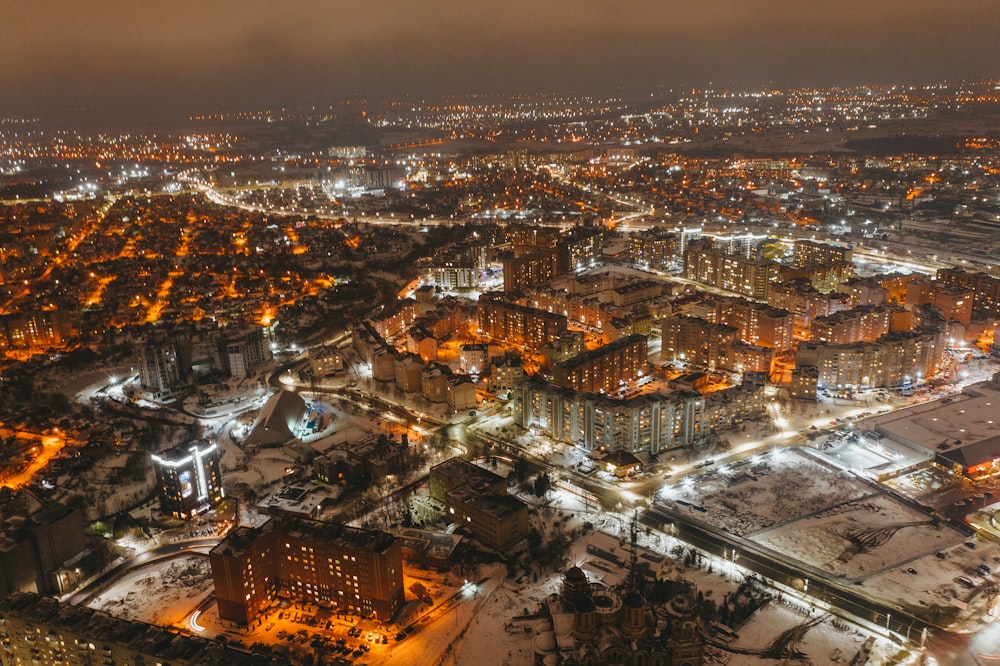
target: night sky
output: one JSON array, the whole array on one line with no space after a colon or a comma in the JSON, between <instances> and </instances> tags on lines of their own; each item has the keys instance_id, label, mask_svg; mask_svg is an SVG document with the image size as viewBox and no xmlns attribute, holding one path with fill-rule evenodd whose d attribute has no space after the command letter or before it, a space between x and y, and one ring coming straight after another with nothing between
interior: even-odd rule
<instances>
[{"instance_id":1,"label":"night sky","mask_svg":"<svg viewBox=\"0 0 1000 666\"><path fill-rule=\"evenodd\" d=\"M167 2L108 0L0 0L0 115L42 114L48 118L86 114L118 118L140 115L157 118L190 113L332 103L342 98L399 96L434 97L444 93L550 91L604 95L674 87L742 87L950 81L992 78L1000 75L1000 3L996 0L651 0L506 0L502 2L438 0L225 0L174 0Z\"/></svg>"}]
</instances>

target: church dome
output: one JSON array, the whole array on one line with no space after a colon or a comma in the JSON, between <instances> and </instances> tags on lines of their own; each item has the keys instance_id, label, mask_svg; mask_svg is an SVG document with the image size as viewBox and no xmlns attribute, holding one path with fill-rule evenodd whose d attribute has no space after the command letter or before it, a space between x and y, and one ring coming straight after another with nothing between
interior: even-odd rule
<instances>
[{"instance_id":1,"label":"church dome","mask_svg":"<svg viewBox=\"0 0 1000 666\"><path fill-rule=\"evenodd\" d=\"M633 590L626 595L623 601L624 605L629 608L642 608L645 604L643 597L639 592Z\"/></svg>"}]
</instances>

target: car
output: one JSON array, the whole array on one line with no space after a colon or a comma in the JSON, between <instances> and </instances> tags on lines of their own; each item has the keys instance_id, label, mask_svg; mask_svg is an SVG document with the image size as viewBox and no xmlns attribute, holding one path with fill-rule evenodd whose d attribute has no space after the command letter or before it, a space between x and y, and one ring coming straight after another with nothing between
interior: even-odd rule
<instances>
[{"instance_id":1,"label":"car","mask_svg":"<svg viewBox=\"0 0 1000 666\"><path fill-rule=\"evenodd\" d=\"M945 553L941 552L938 552L934 555L939 559L945 559L946 557Z\"/></svg>"},{"instance_id":2,"label":"car","mask_svg":"<svg viewBox=\"0 0 1000 666\"><path fill-rule=\"evenodd\" d=\"M407 634L403 632L399 632L395 634L395 640L397 641L401 641L405 639L407 635Z\"/></svg>"},{"instance_id":3,"label":"car","mask_svg":"<svg viewBox=\"0 0 1000 666\"><path fill-rule=\"evenodd\" d=\"M970 588L976 587L972 580L965 576L958 576L954 580L958 583L965 587Z\"/></svg>"},{"instance_id":4,"label":"car","mask_svg":"<svg viewBox=\"0 0 1000 666\"><path fill-rule=\"evenodd\" d=\"M363 643L358 647L365 652L369 652L370 651L370 647L367 643Z\"/></svg>"},{"instance_id":5,"label":"car","mask_svg":"<svg viewBox=\"0 0 1000 666\"><path fill-rule=\"evenodd\" d=\"M381 636L381 644L387 644L388 640L388 639L387 635L383 634Z\"/></svg>"},{"instance_id":6,"label":"car","mask_svg":"<svg viewBox=\"0 0 1000 666\"><path fill-rule=\"evenodd\" d=\"M359 657L365 654L365 652L361 649L359 648L354 650L352 654L353 654L354 657Z\"/></svg>"},{"instance_id":7,"label":"car","mask_svg":"<svg viewBox=\"0 0 1000 666\"><path fill-rule=\"evenodd\" d=\"M976 544L972 541L968 541L963 544L968 548L970 549L974 549L976 548Z\"/></svg>"},{"instance_id":8,"label":"car","mask_svg":"<svg viewBox=\"0 0 1000 666\"><path fill-rule=\"evenodd\" d=\"M914 568L911 567L907 569L907 572L914 575L918 574L918 571Z\"/></svg>"}]
</instances>

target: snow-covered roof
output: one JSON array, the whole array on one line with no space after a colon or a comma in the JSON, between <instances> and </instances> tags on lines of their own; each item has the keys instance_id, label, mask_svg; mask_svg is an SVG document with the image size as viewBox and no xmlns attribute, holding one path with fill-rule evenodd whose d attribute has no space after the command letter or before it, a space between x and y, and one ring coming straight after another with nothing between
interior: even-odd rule
<instances>
[{"instance_id":1,"label":"snow-covered roof","mask_svg":"<svg viewBox=\"0 0 1000 666\"><path fill-rule=\"evenodd\" d=\"M948 399L909 409L901 410L873 419L876 432L893 440L914 447L921 447L934 454L939 454L968 466L973 466L1000 456L1000 383L992 380L971 385L965 388L962 393Z\"/></svg>"}]
</instances>

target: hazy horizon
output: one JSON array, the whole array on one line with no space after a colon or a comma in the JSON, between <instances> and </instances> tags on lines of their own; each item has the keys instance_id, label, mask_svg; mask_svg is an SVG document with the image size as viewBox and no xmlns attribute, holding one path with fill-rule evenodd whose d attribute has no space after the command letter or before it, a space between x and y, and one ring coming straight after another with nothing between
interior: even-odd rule
<instances>
[{"instance_id":1,"label":"hazy horizon","mask_svg":"<svg viewBox=\"0 0 1000 666\"><path fill-rule=\"evenodd\" d=\"M433 97L463 93L557 92L605 96L633 90L697 86L792 87L880 84L992 79L1000 73L1000 12L991 0L951 3L895 0L800 3L789 0L720 0L700 4L642 1L625 4L587 0L514 1L501 6L444 0L429 4L387 0L359 3L308 0L288 5L251 1L137 3L109 0L70 4L47 0L31 3L0 0L3 18L0 31L0 117L44 116L47 120L139 124L182 119L190 114L331 104L350 97Z\"/></svg>"}]
</instances>

